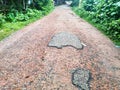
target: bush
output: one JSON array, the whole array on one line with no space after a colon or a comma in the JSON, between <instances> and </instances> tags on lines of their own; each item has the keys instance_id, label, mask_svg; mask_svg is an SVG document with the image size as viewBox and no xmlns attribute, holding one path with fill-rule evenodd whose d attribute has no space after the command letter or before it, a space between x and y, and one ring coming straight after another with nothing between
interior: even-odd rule
<instances>
[{"instance_id":1,"label":"bush","mask_svg":"<svg viewBox=\"0 0 120 90\"><path fill-rule=\"evenodd\" d=\"M27 12L28 17L31 18L35 17L39 17L43 16L42 11L41 11L34 9L28 9Z\"/></svg>"},{"instance_id":2,"label":"bush","mask_svg":"<svg viewBox=\"0 0 120 90\"><path fill-rule=\"evenodd\" d=\"M74 7L79 6L79 0L71 0L72 2L71 6Z\"/></svg>"},{"instance_id":3,"label":"bush","mask_svg":"<svg viewBox=\"0 0 120 90\"><path fill-rule=\"evenodd\" d=\"M54 5L53 4L52 0L29 0L30 1L28 5L28 0L5 0L0 0L0 40L1 40L17 30L18 30L30 23L38 19L47 14L52 10Z\"/></svg>"},{"instance_id":4,"label":"bush","mask_svg":"<svg viewBox=\"0 0 120 90\"><path fill-rule=\"evenodd\" d=\"M22 1L15 1L14 3L12 2L8 2L9 7L10 7L9 11L7 8L7 6L3 9L7 9L7 13L5 10L5 13L2 8L2 10L3 12L1 12L0 17L1 17L0 20L0 24L2 24L4 20L5 21L9 22L24 21L29 20L31 18L36 17L38 18L49 13L53 8L54 4L53 6L53 1L51 0L34 0L33 2L32 0L32 4L28 7L30 8L25 8L27 9L23 10L23 6L20 10L19 8L22 6L18 6L17 8L17 4L19 4L16 2L20 2L22 5ZM29 0L27 0L25 1L26 5L27 6L28 6L26 2L27 1ZM14 4L17 3L16 5L11 5ZM1 0L0 2L1 4ZM7 2L6 0L5 1Z\"/></svg>"},{"instance_id":5,"label":"bush","mask_svg":"<svg viewBox=\"0 0 120 90\"><path fill-rule=\"evenodd\" d=\"M2 27L2 25L5 21L5 16L2 14L0 14L0 27Z\"/></svg>"},{"instance_id":6,"label":"bush","mask_svg":"<svg viewBox=\"0 0 120 90\"><path fill-rule=\"evenodd\" d=\"M120 41L120 19L116 20L111 21L113 22L108 23L108 28L106 29L106 33L111 36L109 37L112 38L115 42L116 40Z\"/></svg>"},{"instance_id":7,"label":"bush","mask_svg":"<svg viewBox=\"0 0 120 90\"><path fill-rule=\"evenodd\" d=\"M35 8L38 10L47 11L48 9L48 11L52 9L53 9L53 5L54 7L53 2L52 0L37 0L33 3L35 3Z\"/></svg>"},{"instance_id":8,"label":"bush","mask_svg":"<svg viewBox=\"0 0 120 90\"><path fill-rule=\"evenodd\" d=\"M95 9L94 10L95 1L93 0L86 0L84 1L83 2L83 8L87 11L94 11Z\"/></svg>"},{"instance_id":9,"label":"bush","mask_svg":"<svg viewBox=\"0 0 120 90\"><path fill-rule=\"evenodd\" d=\"M92 3L85 2L87 3L86 5L84 1L83 3L83 7L81 8L77 7L73 7L73 10L81 17L85 19L94 25L107 35L108 35L108 37L116 43L119 43L120 45L119 41L120 43L120 2L117 0L113 2L114 1L110 0L108 2L104 2L101 0L97 0L99 1L95 2L95 5L94 3L91 9L90 8L88 9L86 8L90 5L87 5ZM87 1L89 0L84 0Z\"/></svg>"}]
</instances>

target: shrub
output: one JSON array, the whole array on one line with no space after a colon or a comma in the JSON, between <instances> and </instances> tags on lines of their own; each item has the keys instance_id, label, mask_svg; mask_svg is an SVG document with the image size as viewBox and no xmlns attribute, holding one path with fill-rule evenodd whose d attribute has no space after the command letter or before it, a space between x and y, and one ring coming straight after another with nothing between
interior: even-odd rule
<instances>
[{"instance_id":1,"label":"shrub","mask_svg":"<svg viewBox=\"0 0 120 90\"><path fill-rule=\"evenodd\" d=\"M84 1L83 2L83 8L87 11L94 11L95 9L94 10L95 1L93 0L86 0Z\"/></svg>"},{"instance_id":2,"label":"shrub","mask_svg":"<svg viewBox=\"0 0 120 90\"><path fill-rule=\"evenodd\" d=\"M71 6L74 7L79 6L79 1L81 0L71 0L72 2Z\"/></svg>"},{"instance_id":3,"label":"shrub","mask_svg":"<svg viewBox=\"0 0 120 90\"><path fill-rule=\"evenodd\" d=\"M0 14L0 27L3 25L1 24L5 22L5 16L2 14Z\"/></svg>"},{"instance_id":4,"label":"shrub","mask_svg":"<svg viewBox=\"0 0 120 90\"><path fill-rule=\"evenodd\" d=\"M73 6L73 10L81 17L85 19L96 26L98 28L107 35L109 35L107 36L115 42L115 43L119 43L120 45L119 41L120 43L120 1L118 0L110 0L106 2L102 0L96 0L98 1L94 3L96 4L93 4L92 8L87 9L88 6L91 6L87 4L91 4L92 3L84 2L83 3L83 7L79 8L79 7L74 8ZM89 0L84 0L87 1Z\"/></svg>"}]
</instances>

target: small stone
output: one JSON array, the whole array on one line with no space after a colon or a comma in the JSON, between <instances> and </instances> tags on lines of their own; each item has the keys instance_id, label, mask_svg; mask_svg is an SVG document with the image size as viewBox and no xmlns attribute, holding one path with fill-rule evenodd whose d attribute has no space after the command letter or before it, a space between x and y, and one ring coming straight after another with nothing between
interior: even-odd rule
<instances>
[{"instance_id":1,"label":"small stone","mask_svg":"<svg viewBox=\"0 0 120 90\"><path fill-rule=\"evenodd\" d=\"M90 90L89 85L90 74L89 70L86 70L78 68L79 69L74 70L72 73L72 81L73 85L74 85L80 89L78 90Z\"/></svg>"},{"instance_id":2,"label":"small stone","mask_svg":"<svg viewBox=\"0 0 120 90\"><path fill-rule=\"evenodd\" d=\"M71 46L77 49L82 49L83 47L83 46L80 41L78 37L76 35L66 32L62 32L60 33L59 33L53 36L52 40L49 42L48 46L53 47L59 48L60 49L67 46Z\"/></svg>"}]
</instances>

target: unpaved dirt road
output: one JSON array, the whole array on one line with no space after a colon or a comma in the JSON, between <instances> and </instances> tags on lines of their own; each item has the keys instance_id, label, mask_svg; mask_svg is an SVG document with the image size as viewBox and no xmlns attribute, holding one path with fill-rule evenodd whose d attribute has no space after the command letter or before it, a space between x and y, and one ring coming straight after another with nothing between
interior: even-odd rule
<instances>
[{"instance_id":1,"label":"unpaved dirt road","mask_svg":"<svg viewBox=\"0 0 120 90\"><path fill-rule=\"evenodd\" d=\"M69 7L63 5L63 6L56 7L56 8L52 13L40 20L27 26L23 29L15 33L8 38L0 42L0 90L78 90L78 88L73 85L72 86L71 78L72 74L71 73L73 69L77 68L81 68L89 70L91 72L90 87L91 90L120 90L120 50L114 47L114 45L107 37L102 34L95 28L80 18L75 15L70 9ZM64 31L72 33L79 37L82 42L87 45L81 50L76 50L75 48L71 47L65 47L61 49L58 49L53 47L49 47L47 46L53 35L57 33Z\"/></svg>"}]
</instances>

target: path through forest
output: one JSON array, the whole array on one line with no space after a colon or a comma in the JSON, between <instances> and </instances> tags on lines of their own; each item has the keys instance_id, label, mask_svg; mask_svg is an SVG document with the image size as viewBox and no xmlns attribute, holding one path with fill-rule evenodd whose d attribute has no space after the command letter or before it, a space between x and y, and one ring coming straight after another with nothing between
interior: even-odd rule
<instances>
[{"instance_id":1,"label":"path through forest","mask_svg":"<svg viewBox=\"0 0 120 90\"><path fill-rule=\"evenodd\" d=\"M72 84L72 71L78 68L89 70L91 74L91 77L89 82L89 86L91 90L120 90L120 50L114 47L114 45L107 37L102 34L95 28L74 14L72 10L68 7L64 5L62 6L56 7L56 9L50 14L42 19L35 22L27 26L23 29L13 34L9 37L0 42L0 90L78 90L78 88ZM86 45L82 50L76 50L75 48L71 47L65 47L61 49L59 49L52 47L48 47L48 44L51 39L55 34L60 32L69 32L77 36L81 41L83 43Z\"/></svg>"}]
</instances>

